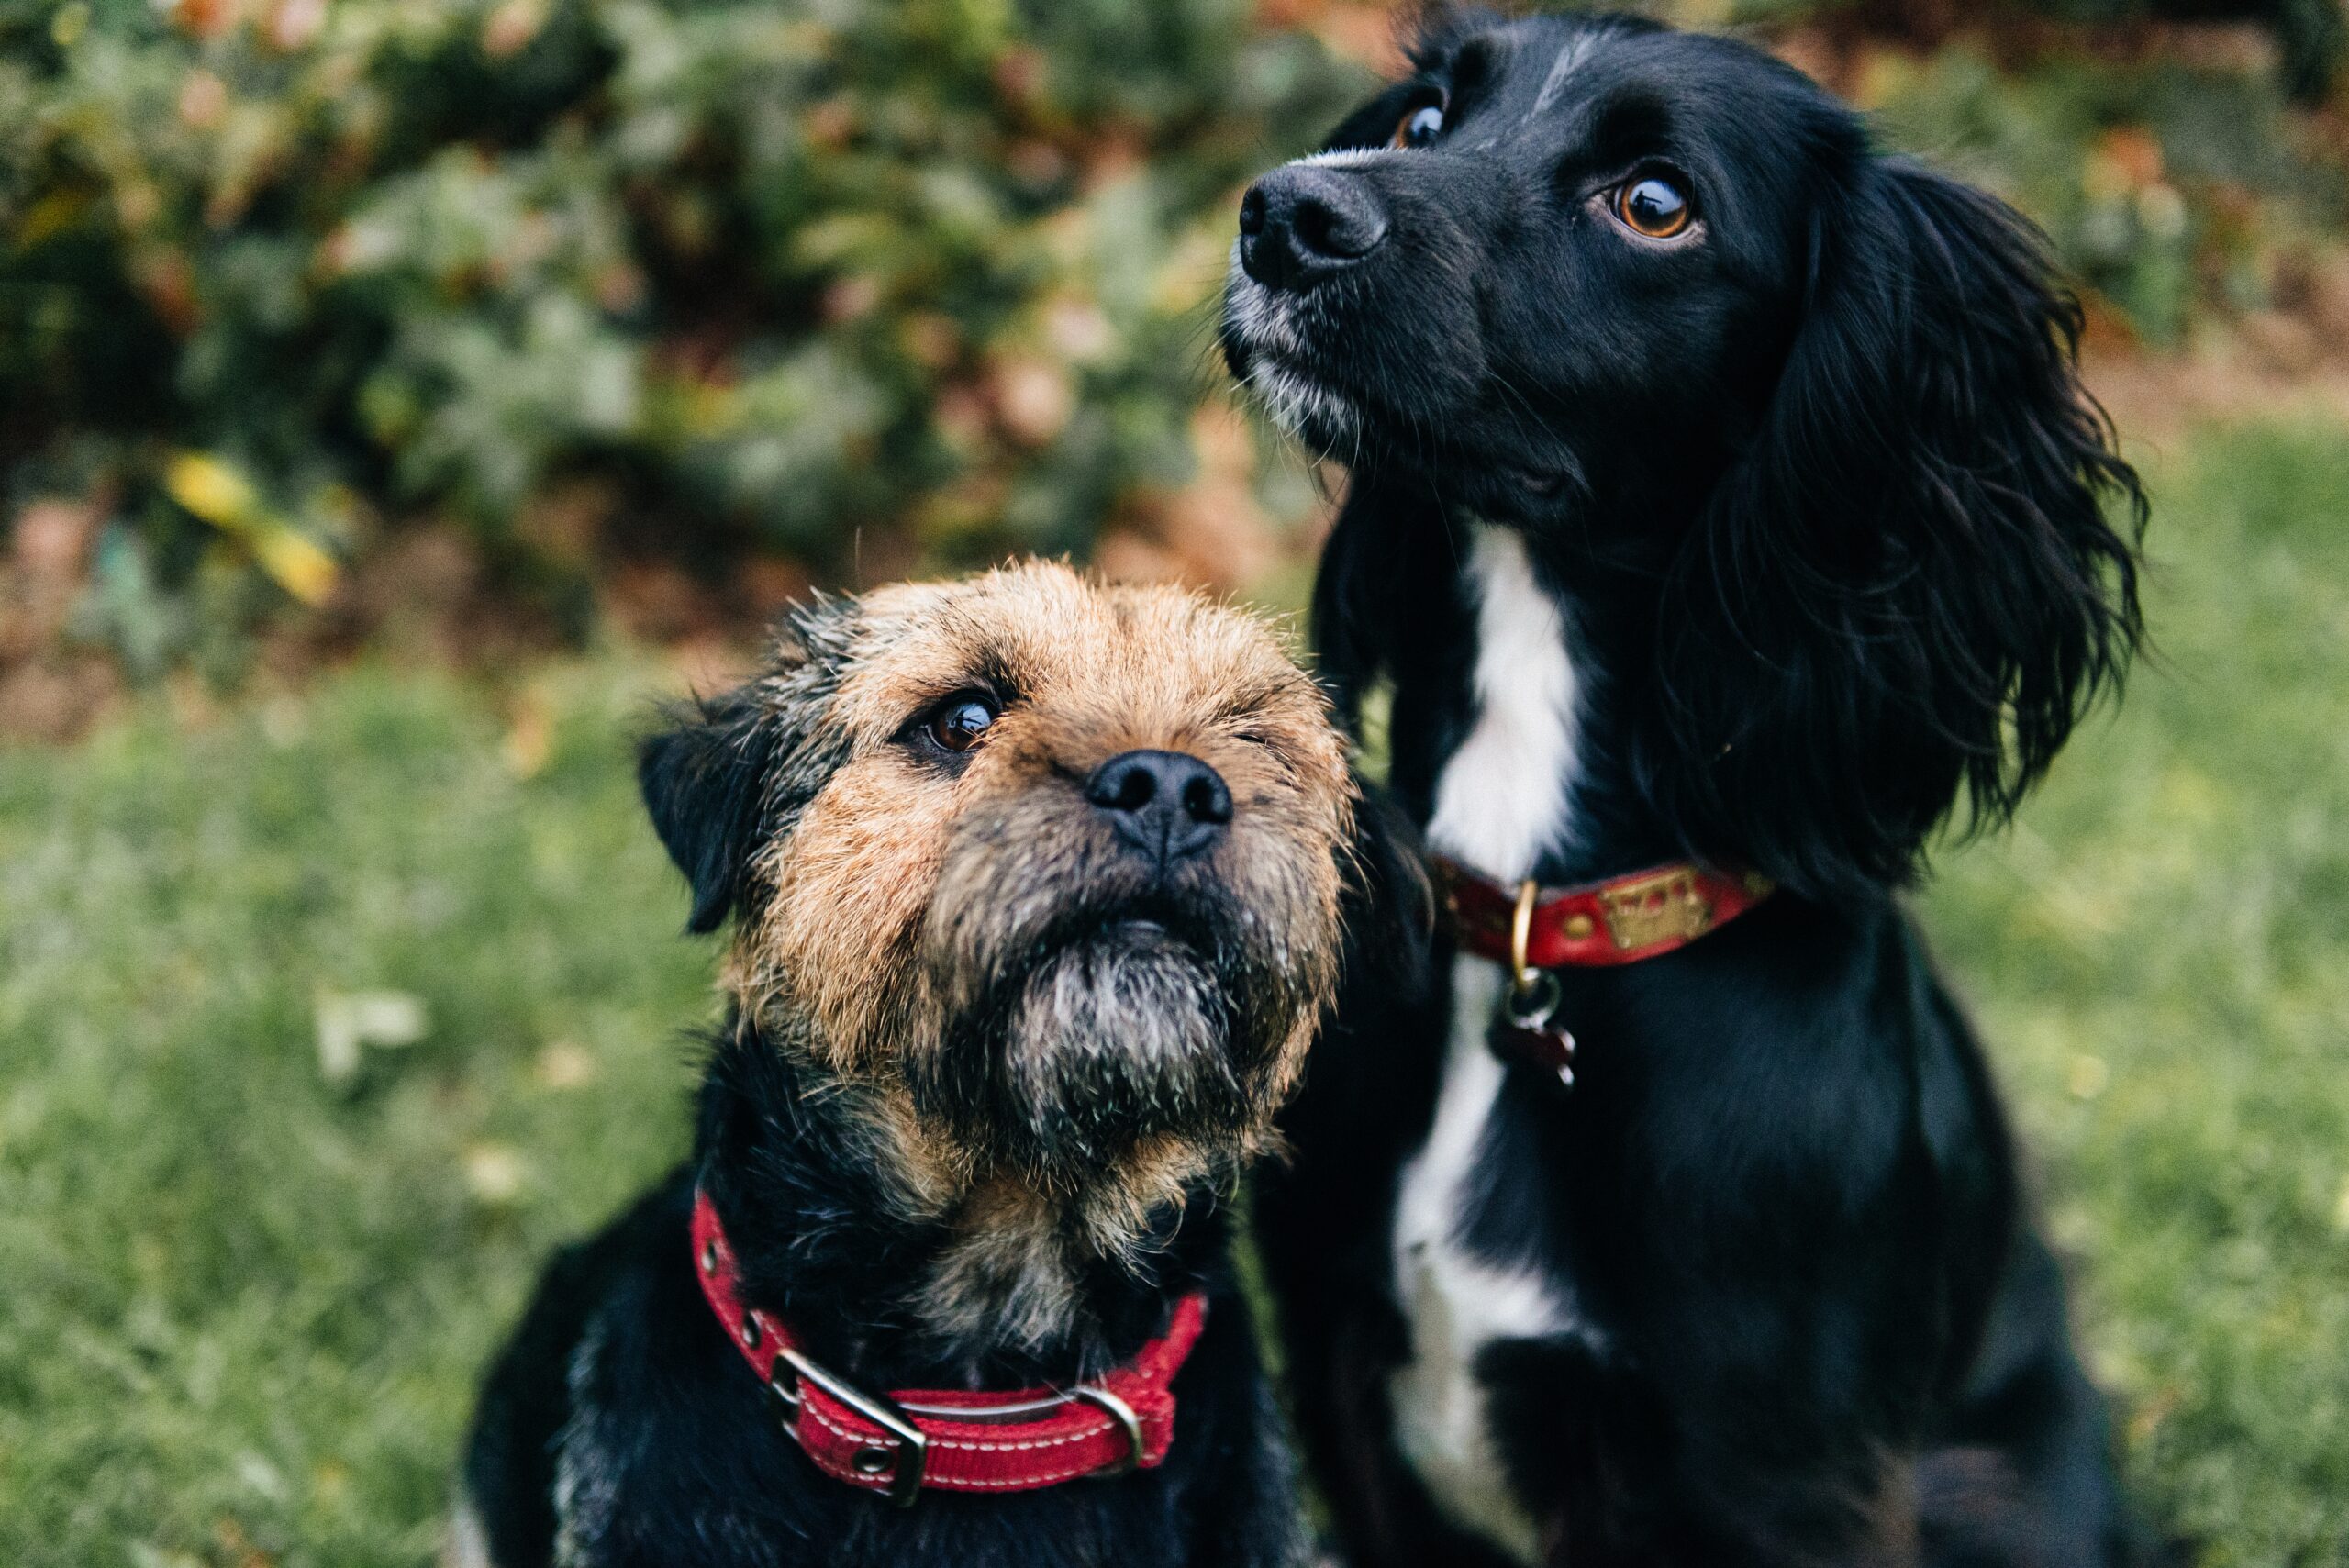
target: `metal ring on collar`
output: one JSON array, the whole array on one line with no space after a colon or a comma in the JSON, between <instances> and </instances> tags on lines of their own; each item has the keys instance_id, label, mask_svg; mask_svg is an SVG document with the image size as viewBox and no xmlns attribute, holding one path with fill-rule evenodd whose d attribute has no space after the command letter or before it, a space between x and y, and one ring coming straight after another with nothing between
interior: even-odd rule
<instances>
[{"instance_id":1,"label":"metal ring on collar","mask_svg":"<svg viewBox=\"0 0 2349 1568\"><path fill-rule=\"evenodd\" d=\"M1128 1473L1138 1467L1143 1452L1144 1441L1141 1417L1125 1399L1100 1385L1078 1385L1073 1391L1074 1396L1100 1407L1122 1429L1127 1440L1126 1453L1117 1464L1092 1473L1093 1478L1105 1479Z\"/></svg>"},{"instance_id":2,"label":"metal ring on collar","mask_svg":"<svg viewBox=\"0 0 2349 1568\"><path fill-rule=\"evenodd\" d=\"M1529 963L1531 919L1539 898L1540 884L1531 877L1522 880L1519 889L1511 926L1510 963L1513 984L1520 995L1530 991L1533 984L1535 972Z\"/></svg>"}]
</instances>

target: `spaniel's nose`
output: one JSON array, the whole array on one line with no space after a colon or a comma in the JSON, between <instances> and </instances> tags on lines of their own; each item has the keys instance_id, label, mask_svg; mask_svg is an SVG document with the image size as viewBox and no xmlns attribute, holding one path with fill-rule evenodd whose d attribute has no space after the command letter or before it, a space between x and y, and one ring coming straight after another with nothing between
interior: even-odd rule
<instances>
[{"instance_id":1,"label":"spaniel's nose","mask_svg":"<svg viewBox=\"0 0 2349 1568\"><path fill-rule=\"evenodd\" d=\"M1164 750L1140 750L1122 753L1101 764L1087 780L1085 795L1125 840L1167 865L1208 850L1219 840L1232 818L1233 806L1229 788L1216 771L1196 756Z\"/></svg>"},{"instance_id":2,"label":"spaniel's nose","mask_svg":"<svg viewBox=\"0 0 2349 1568\"><path fill-rule=\"evenodd\" d=\"M1269 288L1302 290L1362 261L1382 243L1389 231L1386 217L1375 191L1363 176L1342 169L1311 164L1290 164L1265 175L1246 191L1240 214L1241 261L1249 276Z\"/></svg>"}]
</instances>

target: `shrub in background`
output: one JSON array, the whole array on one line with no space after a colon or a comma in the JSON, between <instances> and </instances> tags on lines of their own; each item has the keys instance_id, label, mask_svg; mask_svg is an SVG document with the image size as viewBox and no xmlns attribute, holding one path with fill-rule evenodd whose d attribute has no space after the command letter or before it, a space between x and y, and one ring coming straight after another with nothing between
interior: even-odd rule
<instances>
[{"instance_id":1,"label":"shrub in background","mask_svg":"<svg viewBox=\"0 0 2349 1568\"><path fill-rule=\"evenodd\" d=\"M147 668L211 648L233 662L233 634L282 595L318 606L344 592L338 565L421 516L462 527L500 571L578 628L588 576L618 550L713 569L778 554L821 576L1086 546L1101 520L1193 476L1192 413L1210 386L1203 306L1221 271L1238 184L1339 113L1361 78L1308 37L1262 29L1245 0L0 0L0 453L17 505L41 495L99 498L77 628Z\"/></svg>"},{"instance_id":2,"label":"shrub in background","mask_svg":"<svg viewBox=\"0 0 2349 1568\"><path fill-rule=\"evenodd\" d=\"M1240 184L1311 138L1357 95L1386 28L1381 6L1350 0L0 0L0 455L15 580L0 582L0 730L21 674L78 644L137 677L186 662L233 678L273 617L317 644L362 640L417 599L471 639L579 637L611 606L658 633L730 609L738 627L805 583L968 565L1014 549L1085 551L1233 584L1262 573L1268 517L1304 511L1299 464L1259 462L1247 429L1217 407L1208 323ZM1965 17L1925 0L1658 0L1679 22L1746 24L1883 117L1894 138L1991 183L2041 218L2121 334L2176 346L2209 314L2240 318L2283 361L2318 361L2349 339L2339 116L2287 107L2282 83L2310 87L2287 6L2261 25L2180 30L2146 22L2151 0L2052 0ZM95 678L45 685L50 728L88 711Z\"/></svg>"},{"instance_id":3,"label":"shrub in background","mask_svg":"<svg viewBox=\"0 0 2349 1568\"><path fill-rule=\"evenodd\" d=\"M2004 193L2047 228L2067 270L2108 312L2109 321L2159 350L2182 348L2199 317L2253 318L2253 329L2287 361L2322 358L2319 342L2298 354L2282 342L2279 311L2349 349L2349 277L2339 254L2349 207L2349 144L2332 117L2289 109L2256 34L2237 30L2188 38L2166 52L2114 59L2066 48L2040 49L2000 62L1976 39L1960 39L1928 56L1881 50L1861 66L1854 92L1878 109L1893 139L1933 155Z\"/></svg>"}]
</instances>

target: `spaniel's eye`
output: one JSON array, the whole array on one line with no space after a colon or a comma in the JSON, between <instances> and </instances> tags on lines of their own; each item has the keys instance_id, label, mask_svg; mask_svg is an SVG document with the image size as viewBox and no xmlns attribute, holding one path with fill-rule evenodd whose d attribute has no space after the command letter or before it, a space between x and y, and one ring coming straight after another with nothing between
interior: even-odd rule
<instances>
[{"instance_id":1,"label":"spaniel's eye","mask_svg":"<svg viewBox=\"0 0 2349 1568\"><path fill-rule=\"evenodd\" d=\"M923 728L929 739L944 751L956 753L968 752L980 744L985 732L999 717L999 709L992 698L982 693L965 692L949 697L933 709Z\"/></svg>"},{"instance_id":2,"label":"spaniel's eye","mask_svg":"<svg viewBox=\"0 0 2349 1568\"><path fill-rule=\"evenodd\" d=\"M1686 230L1694 217L1693 197L1683 176L1672 171L1653 171L1619 187L1614 199L1615 215L1628 227L1644 237L1660 239L1674 238Z\"/></svg>"},{"instance_id":3,"label":"spaniel's eye","mask_svg":"<svg viewBox=\"0 0 2349 1568\"><path fill-rule=\"evenodd\" d=\"M1419 148L1432 144L1444 127L1444 111L1442 104L1429 103L1413 107L1398 121L1389 145L1397 149Z\"/></svg>"}]
</instances>

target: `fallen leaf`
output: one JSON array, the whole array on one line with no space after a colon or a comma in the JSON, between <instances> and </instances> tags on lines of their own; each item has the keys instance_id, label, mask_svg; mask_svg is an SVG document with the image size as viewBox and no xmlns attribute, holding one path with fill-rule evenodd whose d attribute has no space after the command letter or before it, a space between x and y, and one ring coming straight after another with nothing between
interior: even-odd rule
<instances>
[{"instance_id":1,"label":"fallen leaf","mask_svg":"<svg viewBox=\"0 0 2349 1568\"><path fill-rule=\"evenodd\" d=\"M540 1087L559 1091L571 1089L591 1083L598 1073L598 1067L593 1056L574 1044L558 1041L548 1044L538 1053L534 1064L534 1076Z\"/></svg>"},{"instance_id":2,"label":"fallen leaf","mask_svg":"<svg viewBox=\"0 0 2349 1568\"><path fill-rule=\"evenodd\" d=\"M520 1154L509 1146L493 1141L473 1144L463 1152L462 1166L466 1183L475 1197L484 1204L501 1207L512 1203L521 1191L529 1176L528 1165Z\"/></svg>"},{"instance_id":3,"label":"fallen leaf","mask_svg":"<svg viewBox=\"0 0 2349 1568\"><path fill-rule=\"evenodd\" d=\"M2100 1095L2109 1084L2110 1077L2110 1068L2104 1061L2093 1055L2080 1054L2073 1057L2067 1077L2067 1088L2075 1097L2085 1100L2093 1099Z\"/></svg>"},{"instance_id":4,"label":"fallen leaf","mask_svg":"<svg viewBox=\"0 0 2349 1568\"><path fill-rule=\"evenodd\" d=\"M316 996L315 1014L319 1069L328 1083L338 1085L349 1083L358 1073L363 1047L401 1048L423 1040L429 1029L429 1016L422 999L409 993L384 991L342 994L322 991Z\"/></svg>"},{"instance_id":5,"label":"fallen leaf","mask_svg":"<svg viewBox=\"0 0 2349 1568\"><path fill-rule=\"evenodd\" d=\"M544 769L551 751L552 724L546 704L534 694L526 693L516 704L501 749L503 760L515 777L526 781L534 777Z\"/></svg>"},{"instance_id":6,"label":"fallen leaf","mask_svg":"<svg viewBox=\"0 0 2349 1568\"><path fill-rule=\"evenodd\" d=\"M235 1463L239 1479L250 1488L273 1502L283 1501L287 1494L287 1485L282 1473L264 1455L246 1450L236 1457Z\"/></svg>"},{"instance_id":7,"label":"fallen leaf","mask_svg":"<svg viewBox=\"0 0 2349 1568\"><path fill-rule=\"evenodd\" d=\"M538 1053L538 1059L531 1069L540 1089L577 1089L582 1084L592 1084L596 1074L596 1058L573 1044L559 1040Z\"/></svg>"}]
</instances>

